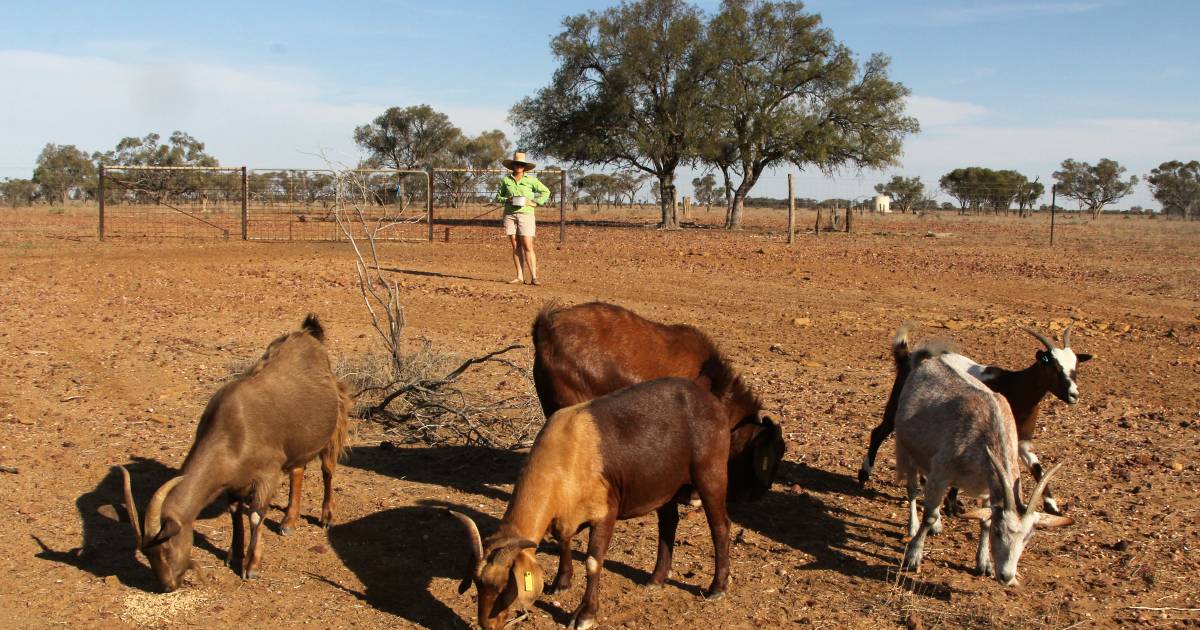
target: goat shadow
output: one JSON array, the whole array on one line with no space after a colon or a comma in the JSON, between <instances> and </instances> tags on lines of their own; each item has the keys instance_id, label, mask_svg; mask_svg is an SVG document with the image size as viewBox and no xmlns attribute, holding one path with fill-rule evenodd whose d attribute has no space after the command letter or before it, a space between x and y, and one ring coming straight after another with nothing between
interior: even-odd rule
<instances>
[{"instance_id":1,"label":"goat shadow","mask_svg":"<svg viewBox=\"0 0 1200 630\"><path fill-rule=\"evenodd\" d=\"M52 549L35 535L35 540L42 550L34 556L40 559L72 566L98 577L115 575L123 585L147 591L158 591L158 586L151 570L138 558L128 514L124 508L122 476L116 468L111 468L93 489L79 496L75 503L82 524L83 538L80 546L64 551ZM177 474L176 470L155 460L135 457L126 467L130 474L134 500L143 509L156 489ZM203 534L195 533L194 546L206 550L223 559L226 551L217 549ZM223 502L219 500L201 512L200 518L212 518L225 513Z\"/></svg>"},{"instance_id":2,"label":"goat shadow","mask_svg":"<svg viewBox=\"0 0 1200 630\"><path fill-rule=\"evenodd\" d=\"M855 478L784 460L780 466L776 486L798 484L805 490L800 493L785 492L774 489L757 501L730 503L730 518L736 523L780 543L801 551L814 559L798 568L806 571L829 570L848 576L888 583L895 581L896 568L903 553L901 524L895 524L827 504L812 492L878 497L887 497L878 491L862 489ZM940 598L948 598L945 587L929 585L925 590ZM850 524L850 519L869 522L875 525ZM863 561L863 556L878 559L878 563ZM882 552L871 551L882 547Z\"/></svg>"}]
</instances>

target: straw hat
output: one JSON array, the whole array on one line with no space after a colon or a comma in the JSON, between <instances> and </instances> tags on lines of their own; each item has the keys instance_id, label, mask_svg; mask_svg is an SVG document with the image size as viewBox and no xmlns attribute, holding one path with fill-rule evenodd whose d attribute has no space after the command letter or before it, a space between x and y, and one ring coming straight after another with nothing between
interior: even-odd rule
<instances>
[{"instance_id":1,"label":"straw hat","mask_svg":"<svg viewBox=\"0 0 1200 630\"><path fill-rule=\"evenodd\" d=\"M503 165L510 170L514 170L515 166L519 165L523 165L527 171L532 170L536 167L535 163L526 160L526 153L517 151L513 153L513 158L502 160Z\"/></svg>"}]
</instances>

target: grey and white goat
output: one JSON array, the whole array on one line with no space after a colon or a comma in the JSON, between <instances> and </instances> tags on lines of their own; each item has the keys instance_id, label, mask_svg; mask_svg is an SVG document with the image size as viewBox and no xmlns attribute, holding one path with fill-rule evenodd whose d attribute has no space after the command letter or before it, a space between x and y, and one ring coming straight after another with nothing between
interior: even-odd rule
<instances>
[{"instance_id":1,"label":"grey and white goat","mask_svg":"<svg viewBox=\"0 0 1200 630\"><path fill-rule=\"evenodd\" d=\"M1017 563L1036 526L1054 527L1072 524L1071 518L1035 512L1047 484L1061 465L1057 465L1038 481L1028 504L1021 504L1017 427L1007 399L991 390L969 371L972 361L936 345L928 344L917 348L909 359L911 371L900 394L896 411L897 473L907 486L910 542L901 567L916 570L921 562L926 535L941 531L940 507L948 490L953 486L972 496L990 498L990 507L971 511L965 516L980 520L980 535L976 567L982 575L993 575L1004 586L1016 583ZM918 528L916 505L920 474L925 476L923 517Z\"/></svg>"}]
</instances>

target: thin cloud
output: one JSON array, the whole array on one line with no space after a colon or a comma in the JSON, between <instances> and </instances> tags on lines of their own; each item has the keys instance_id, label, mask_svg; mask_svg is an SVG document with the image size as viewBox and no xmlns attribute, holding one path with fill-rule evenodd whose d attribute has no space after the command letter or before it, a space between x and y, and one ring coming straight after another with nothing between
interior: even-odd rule
<instances>
[{"instance_id":1,"label":"thin cloud","mask_svg":"<svg viewBox=\"0 0 1200 630\"><path fill-rule=\"evenodd\" d=\"M961 23L987 21L1034 15L1076 14L1095 10L1104 6L1103 2L1075 1L1067 2L979 2L961 6L933 9L929 11L929 18L944 23Z\"/></svg>"}]
</instances>

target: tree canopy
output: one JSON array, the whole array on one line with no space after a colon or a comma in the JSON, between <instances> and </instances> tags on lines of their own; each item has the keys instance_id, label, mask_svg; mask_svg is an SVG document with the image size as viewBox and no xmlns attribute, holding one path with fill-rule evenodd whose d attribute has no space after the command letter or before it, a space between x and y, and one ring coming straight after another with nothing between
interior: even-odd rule
<instances>
[{"instance_id":1,"label":"tree canopy","mask_svg":"<svg viewBox=\"0 0 1200 630\"><path fill-rule=\"evenodd\" d=\"M877 193L888 195L892 199L894 204L903 214L913 210L926 199L924 186L919 177L908 178L896 175L887 183L876 184L874 188Z\"/></svg>"},{"instance_id":2,"label":"tree canopy","mask_svg":"<svg viewBox=\"0 0 1200 630\"><path fill-rule=\"evenodd\" d=\"M549 85L514 105L509 117L520 133L520 143L532 151L578 163L615 165L639 170L658 178L662 228L673 228L679 225L673 211L675 169L694 158L700 121L696 100L699 93L698 54L703 25L700 10L681 0L642 0L563 19L564 30L552 40L551 49L559 64Z\"/></svg>"},{"instance_id":3,"label":"tree canopy","mask_svg":"<svg viewBox=\"0 0 1200 630\"><path fill-rule=\"evenodd\" d=\"M1176 160L1161 163L1146 177L1155 198L1162 204L1164 214L1177 214L1186 220L1192 218L1192 214L1200 209L1200 162L1193 160L1186 163Z\"/></svg>"},{"instance_id":4,"label":"tree canopy","mask_svg":"<svg viewBox=\"0 0 1200 630\"><path fill-rule=\"evenodd\" d=\"M94 191L96 183L96 169L87 153L71 145L58 145L49 142L39 155L33 177L33 181L42 188L47 198L52 202L65 203L72 190L79 189L86 195Z\"/></svg>"},{"instance_id":5,"label":"tree canopy","mask_svg":"<svg viewBox=\"0 0 1200 630\"><path fill-rule=\"evenodd\" d=\"M959 202L960 214L970 210L975 211L1008 212L1014 203L1018 203L1023 216L1025 208L1030 207L1043 192L1044 188L1039 182L1030 182L1025 175L1010 169L996 170L984 167L966 167L953 170L939 178L939 184L944 191Z\"/></svg>"},{"instance_id":6,"label":"tree canopy","mask_svg":"<svg viewBox=\"0 0 1200 630\"><path fill-rule=\"evenodd\" d=\"M463 135L460 129L452 124L447 116L424 104L405 108L395 107L389 108L370 123L357 127L354 132L354 141L368 153L368 161L374 165L401 170L417 170L429 167L436 161L445 158L450 150L463 139Z\"/></svg>"},{"instance_id":7,"label":"tree canopy","mask_svg":"<svg viewBox=\"0 0 1200 630\"><path fill-rule=\"evenodd\" d=\"M1127 169L1115 161L1107 158L1101 160L1094 166L1085 162L1077 162L1072 159L1063 160L1061 170L1053 173L1058 193L1066 197L1076 199L1082 208L1089 210L1094 218L1098 216L1105 206L1131 194L1138 180L1137 176L1130 176L1128 180L1121 179Z\"/></svg>"},{"instance_id":8,"label":"tree canopy","mask_svg":"<svg viewBox=\"0 0 1200 630\"><path fill-rule=\"evenodd\" d=\"M916 119L903 115L909 90L888 77L889 58L880 54L872 55L860 66L851 50L836 40L830 29L821 27L821 16L805 12L802 2L776 2L761 0L726 0L707 26L704 46L705 90L699 106L704 110L707 134L700 140L706 147L702 155L731 163L739 178L725 224L729 229L741 228L743 201L765 171L785 162L829 172L845 167L875 168L896 164L904 137L919 130Z\"/></svg>"}]
</instances>

